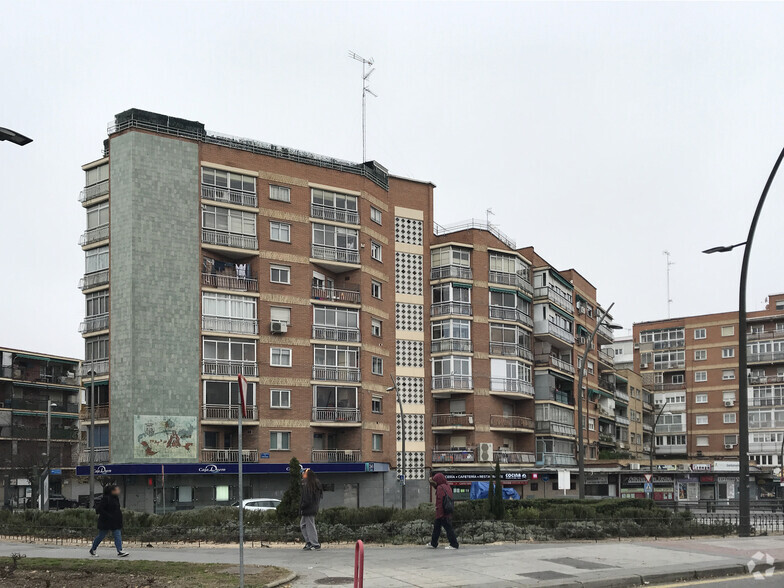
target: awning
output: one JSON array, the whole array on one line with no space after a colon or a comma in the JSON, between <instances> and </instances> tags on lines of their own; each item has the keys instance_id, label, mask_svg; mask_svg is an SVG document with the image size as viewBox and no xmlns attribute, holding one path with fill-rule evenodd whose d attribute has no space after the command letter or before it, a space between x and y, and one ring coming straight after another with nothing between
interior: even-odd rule
<instances>
[{"instance_id":1,"label":"awning","mask_svg":"<svg viewBox=\"0 0 784 588\"><path fill-rule=\"evenodd\" d=\"M509 294L514 295L518 293L514 290L505 289L494 287L490 287L489 290L493 292Z\"/></svg>"},{"instance_id":2,"label":"awning","mask_svg":"<svg viewBox=\"0 0 784 588\"><path fill-rule=\"evenodd\" d=\"M452 282L452 286L456 288L460 288L471 289L473 285L469 284L456 282Z\"/></svg>"},{"instance_id":3,"label":"awning","mask_svg":"<svg viewBox=\"0 0 784 588\"><path fill-rule=\"evenodd\" d=\"M574 321L573 316L556 306L552 304L549 304L550 308L558 314L570 321Z\"/></svg>"},{"instance_id":4,"label":"awning","mask_svg":"<svg viewBox=\"0 0 784 588\"><path fill-rule=\"evenodd\" d=\"M570 290L570 292L574 288L572 284L551 268L550 273L550 275Z\"/></svg>"},{"instance_id":5,"label":"awning","mask_svg":"<svg viewBox=\"0 0 784 588\"><path fill-rule=\"evenodd\" d=\"M616 372L614 375L616 379L621 380L628 383L628 379L620 375Z\"/></svg>"},{"instance_id":6,"label":"awning","mask_svg":"<svg viewBox=\"0 0 784 588\"><path fill-rule=\"evenodd\" d=\"M578 324L577 327L577 332L578 336L583 336L588 337L590 336L590 332L584 327L583 326Z\"/></svg>"},{"instance_id":7,"label":"awning","mask_svg":"<svg viewBox=\"0 0 784 588\"><path fill-rule=\"evenodd\" d=\"M589 388L588 390L591 394L603 396L607 398L613 398L615 397L611 394L607 392L602 390Z\"/></svg>"},{"instance_id":8,"label":"awning","mask_svg":"<svg viewBox=\"0 0 784 588\"><path fill-rule=\"evenodd\" d=\"M616 403L621 404L625 406L628 406L628 401L625 400L617 397L615 397L615 399Z\"/></svg>"},{"instance_id":9,"label":"awning","mask_svg":"<svg viewBox=\"0 0 784 588\"><path fill-rule=\"evenodd\" d=\"M17 410L15 409L12 411L14 415L31 416L35 416L39 417L47 415L45 411L36 412L32 412L25 410ZM53 411L52 414L52 418L73 419L78 419L80 415L73 413L57 413Z\"/></svg>"},{"instance_id":10,"label":"awning","mask_svg":"<svg viewBox=\"0 0 784 588\"><path fill-rule=\"evenodd\" d=\"M529 302L529 303L532 302L532 298L525 294L520 291L516 291L517 296Z\"/></svg>"},{"instance_id":11,"label":"awning","mask_svg":"<svg viewBox=\"0 0 784 588\"><path fill-rule=\"evenodd\" d=\"M48 357L21 353L14 353L15 357L20 358L29 359L38 361L55 362L63 363L68 364L78 364L78 360L71 360L55 358Z\"/></svg>"},{"instance_id":12,"label":"awning","mask_svg":"<svg viewBox=\"0 0 784 588\"><path fill-rule=\"evenodd\" d=\"M76 392L75 387L80 387L76 384L72 385L72 386L53 383L48 383L44 382L38 383L33 383L13 382L13 387L39 388L56 389L60 389L72 391Z\"/></svg>"},{"instance_id":13,"label":"awning","mask_svg":"<svg viewBox=\"0 0 784 588\"><path fill-rule=\"evenodd\" d=\"M581 301L587 304L588 302L586 299L579 294L576 294L577 301Z\"/></svg>"}]
</instances>

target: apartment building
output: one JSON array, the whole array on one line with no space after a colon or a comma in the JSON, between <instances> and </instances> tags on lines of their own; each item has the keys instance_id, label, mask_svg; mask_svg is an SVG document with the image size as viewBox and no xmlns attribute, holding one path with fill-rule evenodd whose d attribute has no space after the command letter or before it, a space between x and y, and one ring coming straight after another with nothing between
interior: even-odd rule
<instances>
[{"instance_id":1,"label":"apartment building","mask_svg":"<svg viewBox=\"0 0 784 588\"><path fill-rule=\"evenodd\" d=\"M49 493L64 494L67 498L77 499L77 492L74 481L78 442L78 416L81 399L79 377L80 360L76 359L4 347L0 347L0 457L0 471L2 475L2 497L4 505L14 507L33 506L33 494L38 492L40 477L49 463L51 470Z\"/></svg>"}]
</instances>

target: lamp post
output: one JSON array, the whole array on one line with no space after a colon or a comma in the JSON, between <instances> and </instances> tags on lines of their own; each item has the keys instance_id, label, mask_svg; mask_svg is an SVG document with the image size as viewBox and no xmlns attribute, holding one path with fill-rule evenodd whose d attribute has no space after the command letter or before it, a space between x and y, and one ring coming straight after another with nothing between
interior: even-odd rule
<instances>
[{"instance_id":1,"label":"lamp post","mask_svg":"<svg viewBox=\"0 0 784 588\"><path fill-rule=\"evenodd\" d=\"M49 506L48 490L49 484L49 472L51 465L51 429L52 407L58 406L47 397L47 427L46 450L46 456L47 464L42 474L39 485L40 503L42 511L49 511Z\"/></svg>"},{"instance_id":2,"label":"lamp post","mask_svg":"<svg viewBox=\"0 0 784 588\"><path fill-rule=\"evenodd\" d=\"M665 401L658 413L653 426L653 431L650 448L649 449L649 472L651 476L651 484L653 484L653 459L655 448L656 427L658 426L658 423L669 401L665 399Z\"/></svg>"},{"instance_id":3,"label":"lamp post","mask_svg":"<svg viewBox=\"0 0 784 588\"><path fill-rule=\"evenodd\" d=\"M94 508L95 460L94 454L95 446L95 441L94 437L95 427L95 382L94 359L91 359L91 364L90 372L91 376L90 399L90 420L89 443L89 491L88 508Z\"/></svg>"},{"instance_id":4,"label":"lamp post","mask_svg":"<svg viewBox=\"0 0 784 588\"><path fill-rule=\"evenodd\" d=\"M771 171L757 204L749 229L746 241L732 245L715 247L702 251L707 254L728 252L739 246L745 245L741 269L739 288L739 308L738 312L739 334L739 391L738 395L739 405L739 436L738 440L739 462L739 536L745 537L750 535L750 507L749 472L748 393L747 358L747 324L746 301L747 279L749 260L757 224L770 187L784 158L784 149L782 149Z\"/></svg>"},{"instance_id":5,"label":"lamp post","mask_svg":"<svg viewBox=\"0 0 784 588\"><path fill-rule=\"evenodd\" d=\"M8 141L20 146L28 145L31 141L32 143L32 139L14 131L10 129L6 128L0 127L0 141Z\"/></svg>"},{"instance_id":6,"label":"lamp post","mask_svg":"<svg viewBox=\"0 0 784 588\"><path fill-rule=\"evenodd\" d=\"M386 388L388 392L394 391L399 408L401 432L401 479L402 483L401 496L401 506L402 510L406 510L406 439L405 416L403 408L402 400L399 395L394 377L390 376L392 380L392 386Z\"/></svg>"},{"instance_id":7,"label":"lamp post","mask_svg":"<svg viewBox=\"0 0 784 588\"><path fill-rule=\"evenodd\" d=\"M578 400L578 491L580 500L585 498L585 480L584 457L584 436L582 422L583 412L582 389L583 380L586 369L587 357L589 352L593 346L593 342L596 334L607 318L614 304L614 301L596 322L596 325L590 335L590 337L586 342L585 349L579 366L578 385L578 390L577 392ZM612 329L621 329L619 325L607 323L607 326Z\"/></svg>"}]
</instances>

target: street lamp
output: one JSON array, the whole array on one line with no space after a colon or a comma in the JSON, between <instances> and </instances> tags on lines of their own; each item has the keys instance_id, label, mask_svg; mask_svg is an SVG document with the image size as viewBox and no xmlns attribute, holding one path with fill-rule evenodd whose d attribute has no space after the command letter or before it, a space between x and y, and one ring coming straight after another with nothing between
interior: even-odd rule
<instances>
[{"instance_id":1,"label":"street lamp","mask_svg":"<svg viewBox=\"0 0 784 588\"><path fill-rule=\"evenodd\" d=\"M595 336L599 329L605 322L614 304L614 301L598 320L585 345L585 349L579 366L578 387L577 395L578 397L578 470L578 491L580 500L585 498L585 480L584 457L584 436L582 422L583 412L582 389L583 380L586 369L587 359L588 354L592 347ZM616 330L622 328L619 324L605 323L608 328Z\"/></svg>"},{"instance_id":2,"label":"street lamp","mask_svg":"<svg viewBox=\"0 0 784 588\"><path fill-rule=\"evenodd\" d=\"M52 408L58 405L47 398L47 427L46 450L47 465L42 474L41 480L46 484L39 484L40 488L40 497L41 510L49 510L48 488L49 486L49 472L52 460L51 453L51 428Z\"/></svg>"},{"instance_id":3,"label":"street lamp","mask_svg":"<svg viewBox=\"0 0 784 588\"><path fill-rule=\"evenodd\" d=\"M402 510L406 510L406 440L405 417L402 401L398 393L394 377L390 376L392 380L392 386L386 388L387 392L395 392L396 399L398 404L400 417L401 437L401 479L402 483L401 496L401 506Z\"/></svg>"},{"instance_id":4,"label":"street lamp","mask_svg":"<svg viewBox=\"0 0 784 588\"><path fill-rule=\"evenodd\" d=\"M95 380L94 359L91 359L90 368L91 381L90 392L90 426L88 443L89 447L89 495L87 508L94 508L94 494L95 476L94 472L95 468L95 459L94 455L95 449L95 441L94 437L95 429ZM164 498L164 507L165 505L165 496Z\"/></svg>"},{"instance_id":5,"label":"street lamp","mask_svg":"<svg viewBox=\"0 0 784 588\"><path fill-rule=\"evenodd\" d=\"M16 144L22 146L29 144L32 140L32 139L21 134L6 128L0 127L0 141L8 141Z\"/></svg>"},{"instance_id":6,"label":"street lamp","mask_svg":"<svg viewBox=\"0 0 784 588\"><path fill-rule=\"evenodd\" d=\"M665 399L665 401L658 413L653 426L653 433L649 450L649 472L651 476L651 488L653 488L653 459L655 447L656 429L658 425L660 419L666 407L670 401ZM653 494L651 491L651 498Z\"/></svg>"},{"instance_id":7,"label":"street lamp","mask_svg":"<svg viewBox=\"0 0 784 588\"><path fill-rule=\"evenodd\" d=\"M713 247L702 252L707 254L728 252L739 246L745 245L741 269L739 288L739 374L740 378L739 387L739 437L738 441L739 463L739 536L745 537L750 535L749 461L748 404L747 347L747 325L746 302L747 279L749 259L757 224L770 187L784 158L784 149L782 149L771 171L757 204L749 229L746 241L734 245Z\"/></svg>"}]
</instances>

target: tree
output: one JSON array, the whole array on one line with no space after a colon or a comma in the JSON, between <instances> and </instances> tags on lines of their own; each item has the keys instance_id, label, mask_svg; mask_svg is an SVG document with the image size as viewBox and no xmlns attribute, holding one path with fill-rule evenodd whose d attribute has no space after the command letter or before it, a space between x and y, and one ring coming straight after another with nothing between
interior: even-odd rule
<instances>
[{"instance_id":1,"label":"tree","mask_svg":"<svg viewBox=\"0 0 784 588\"><path fill-rule=\"evenodd\" d=\"M299 514L301 491L301 466L297 458L291 458L289 465L289 487L284 494L276 510L278 518L284 521L294 521Z\"/></svg>"},{"instance_id":2,"label":"tree","mask_svg":"<svg viewBox=\"0 0 784 588\"><path fill-rule=\"evenodd\" d=\"M492 484L490 484L488 497L490 505L490 511L496 520L503 519L504 515L503 492L503 488L500 464L497 460Z\"/></svg>"}]
</instances>

